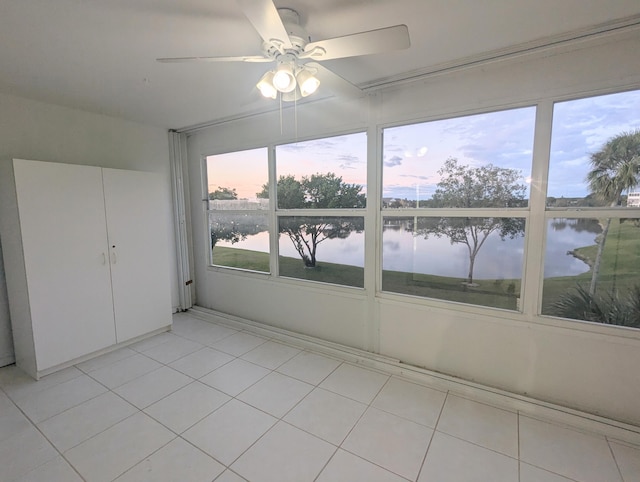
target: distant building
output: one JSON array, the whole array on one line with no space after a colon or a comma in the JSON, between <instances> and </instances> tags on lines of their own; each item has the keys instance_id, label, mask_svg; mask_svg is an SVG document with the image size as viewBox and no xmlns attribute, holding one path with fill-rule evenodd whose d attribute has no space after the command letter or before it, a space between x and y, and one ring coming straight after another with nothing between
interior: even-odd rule
<instances>
[{"instance_id":1,"label":"distant building","mask_svg":"<svg viewBox=\"0 0 640 482\"><path fill-rule=\"evenodd\" d=\"M640 207L640 192L632 192L634 193L629 193L627 197L627 207Z\"/></svg>"},{"instance_id":2,"label":"distant building","mask_svg":"<svg viewBox=\"0 0 640 482\"><path fill-rule=\"evenodd\" d=\"M254 199L210 200L209 201L209 210L235 210L239 211L248 210L253 210L268 209L269 205L269 199L256 198Z\"/></svg>"}]
</instances>

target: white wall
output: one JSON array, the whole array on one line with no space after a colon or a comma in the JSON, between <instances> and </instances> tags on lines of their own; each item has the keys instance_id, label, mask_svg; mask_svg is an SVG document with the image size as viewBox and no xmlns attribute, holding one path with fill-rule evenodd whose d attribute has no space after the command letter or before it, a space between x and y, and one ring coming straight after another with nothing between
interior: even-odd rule
<instances>
[{"instance_id":1,"label":"white wall","mask_svg":"<svg viewBox=\"0 0 640 482\"><path fill-rule=\"evenodd\" d=\"M174 239L170 176L168 139L166 130L113 118L11 96L0 94L0 159L20 158L46 161L93 165L103 167L158 172L164 176L166 197L163 204L157 208L165 212L168 225L166 235L173 245ZM4 278L4 270L0 268L0 362L11 363L13 356L8 357L10 334L8 312L3 301L6 297ZM172 306L178 307L177 276L172 273ZM174 253L172 249L171 267L176 266Z\"/></svg>"},{"instance_id":2,"label":"white wall","mask_svg":"<svg viewBox=\"0 0 640 482\"><path fill-rule=\"evenodd\" d=\"M466 307L375 292L375 269L366 268L365 290L326 288L259 275L248 275L207 267L208 248L202 185L202 156L293 140L290 111L285 111L285 136L280 135L278 113L230 122L192 133L188 140L195 271L196 304L275 326L377 352L422 367L514 392L640 425L640 332L545 318L535 315L535 289L522 313ZM469 68L381 91L368 102L325 101L298 107L298 137L321 136L357 129L366 129L374 137L382 125L520 105L538 104L549 113L551 101L640 87L640 66L637 55L640 44L640 30L636 30ZM378 160L370 155L369 180ZM372 206L366 216L376 216Z\"/></svg>"}]
</instances>

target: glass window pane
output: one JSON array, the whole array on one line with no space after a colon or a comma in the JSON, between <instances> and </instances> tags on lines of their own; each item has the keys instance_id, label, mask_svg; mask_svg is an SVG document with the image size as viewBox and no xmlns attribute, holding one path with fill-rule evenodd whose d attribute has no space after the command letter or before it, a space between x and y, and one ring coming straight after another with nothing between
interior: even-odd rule
<instances>
[{"instance_id":1,"label":"glass window pane","mask_svg":"<svg viewBox=\"0 0 640 482\"><path fill-rule=\"evenodd\" d=\"M547 229L547 237L542 310L542 314L587 321L640 328L640 281L638 275L640 271L640 219L571 219L555 218L550 220Z\"/></svg>"},{"instance_id":2,"label":"glass window pane","mask_svg":"<svg viewBox=\"0 0 640 482\"><path fill-rule=\"evenodd\" d=\"M525 220L520 218L489 218L385 217L383 228L383 262L382 285L384 291L413 295L514 310L518 309L523 261Z\"/></svg>"},{"instance_id":3,"label":"glass window pane","mask_svg":"<svg viewBox=\"0 0 640 482\"><path fill-rule=\"evenodd\" d=\"M383 208L437 207L495 207L499 208L526 206L529 195L535 116L535 107L524 108L388 128L384 130L383 163Z\"/></svg>"},{"instance_id":4,"label":"glass window pane","mask_svg":"<svg viewBox=\"0 0 640 482\"><path fill-rule=\"evenodd\" d=\"M366 133L353 134L276 146L276 165L278 176L278 208L283 209L310 208L363 208L366 204L366 180L367 144Z\"/></svg>"},{"instance_id":5,"label":"glass window pane","mask_svg":"<svg viewBox=\"0 0 640 482\"><path fill-rule=\"evenodd\" d=\"M279 217L279 272L281 276L356 287L364 287L364 218L360 217Z\"/></svg>"},{"instance_id":6,"label":"glass window pane","mask_svg":"<svg viewBox=\"0 0 640 482\"><path fill-rule=\"evenodd\" d=\"M548 207L566 207L627 205L627 194L636 193L640 197L640 105L640 91L634 91L557 103L554 107L547 203Z\"/></svg>"},{"instance_id":7,"label":"glass window pane","mask_svg":"<svg viewBox=\"0 0 640 482\"><path fill-rule=\"evenodd\" d=\"M209 206L209 210L257 210L269 208L268 191L263 192L263 187L268 181L268 153L266 147L257 149L208 156L206 160Z\"/></svg>"},{"instance_id":8,"label":"glass window pane","mask_svg":"<svg viewBox=\"0 0 640 482\"><path fill-rule=\"evenodd\" d=\"M222 212L209 212L209 221L212 265L230 267L263 272L269 272L269 243L268 218L266 214L255 213L241 214L229 214Z\"/></svg>"}]
</instances>

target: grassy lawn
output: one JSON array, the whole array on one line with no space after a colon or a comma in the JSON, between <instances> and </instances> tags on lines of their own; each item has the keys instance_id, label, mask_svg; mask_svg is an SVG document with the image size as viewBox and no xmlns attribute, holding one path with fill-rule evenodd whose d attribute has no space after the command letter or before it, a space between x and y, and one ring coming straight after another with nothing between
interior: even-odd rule
<instances>
[{"instance_id":1,"label":"grassy lawn","mask_svg":"<svg viewBox=\"0 0 640 482\"><path fill-rule=\"evenodd\" d=\"M636 284L640 283L640 228L631 220L621 223L613 219L608 234L601 263L598 285L598 292L605 292L615 288L624 292ZM592 274L591 270L580 275L545 279L543 297L543 313L551 314L549 307L565 292L579 284L588 287L590 283ZM575 251L582 259L595 260L597 250L596 244L578 248Z\"/></svg>"},{"instance_id":2,"label":"grassy lawn","mask_svg":"<svg viewBox=\"0 0 640 482\"><path fill-rule=\"evenodd\" d=\"M257 251L215 246L212 251L212 258L215 265L238 268L255 271L264 272L269 272L269 254Z\"/></svg>"},{"instance_id":3,"label":"grassy lawn","mask_svg":"<svg viewBox=\"0 0 640 482\"><path fill-rule=\"evenodd\" d=\"M300 259L281 256L279 260L280 275L286 277L357 287L364 287L364 272L363 268L332 263L318 262L317 267L312 269L306 268ZM265 272L269 272L269 255L266 253L240 249L216 246L213 250L213 259L215 264L225 266Z\"/></svg>"},{"instance_id":4,"label":"grassy lawn","mask_svg":"<svg viewBox=\"0 0 640 482\"><path fill-rule=\"evenodd\" d=\"M461 279L393 271L383 271L383 290L392 292L509 309L516 309L516 299L520 291L520 280L479 280L476 287L467 287ZM280 256L280 276L363 288L364 270L360 267L321 262L313 269L306 268L300 259ZM213 249L213 257L215 264L225 266L265 272L269 272L269 257L267 253L218 246Z\"/></svg>"},{"instance_id":5,"label":"grassy lawn","mask_svg":"<svg viewBox=\"0 0 640 482\"><path fill-rule=\"evenodd\" d=\"M515 310L517 309L517 299L520 293L520 280L473 280L477 286L469 287L464 283L465 279L384 270L382 280L382 286L385 291L431 298Z\"/></svg>"},{"instance_id":6,"label":"grassy lawn","mask_svg":"<svg viewBox=\"0 0 640 482\"><path fill-rule=\"evenodd\" d=\"M516 310L521 279L492 280L475 280L476 286L470 287L464 284L465 279L385 270L382 277L384 291L492 307ZM614 287L620 290L625 290L640 282L640 228L631 221L620 223L614 220L611 225L601 265L598 290L609 290ZM317 268L306 269L300 259L280 256L280 276L363 288L364 275L363 268L338 264L319 262ZM264 272L269 272L269 255L265 253L226 247L214 247L213 256L214 264ZM579 275L545 279L543 293L543 314L551 314L550 306L564 293L578 284L588 286L591 279L591 271ZM596 257L597 245L579 247L575 250L581 257L592 260Z\"/></svg>"},{"instance_id":7,"label":"grassy lawn","mask_svg":"<svg viewBox=\"0 0 640 482\"><path fill-rule=\"evenodd\" d=\"M362 288L364 285L364 269L359 267L322 262L317 262L316 268L306 268L301 259L281 256L279 260L280 275L287 277L349 286Z\"/></svg>"}]
</instances>

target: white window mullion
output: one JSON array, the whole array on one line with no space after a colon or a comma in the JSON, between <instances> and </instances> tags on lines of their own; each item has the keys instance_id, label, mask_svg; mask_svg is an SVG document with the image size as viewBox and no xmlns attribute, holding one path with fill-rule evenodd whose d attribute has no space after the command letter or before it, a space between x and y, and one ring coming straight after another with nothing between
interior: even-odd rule
<instances>
[{"instance_id":1,"label":"white window mullion","mask_svg":"<svg viewBox=\"0 0 640 482\"><path fill-rule=\"evenodd\" d=\"M546 238L546 228L547 224L545 214L552 126L553 108L553 101L540 102L537 108L533 153L533 160L529 206L531 213L527 224L525 246L525 262L521 292L521 310L531 318L539 314L541 301L544 271L544 261Z\"/></svg>"},{"instance_id":2,"label":"white window mullion","mask_svg":"<svg viewBox=\"0 0 640 482\"><path fill-rule=\"evenodd\" d=\"M270 272L272 277L277 277L279 272L278 255L278 241L279 235L278 231L277 204L277 178L275 152L275 147L271 145L268 149L268 166L269 188L269 227L270 225L269 234Z\"/></svg>"},{"instance_id":3,"label":"white window mullion","mask_svg":"<svg viewBox=\"0 0 640 482\"><path fill-rule=\"evenodd\" d=\"M381 189L382 161L382 130L371 124L367 133L367 208L365 218L365 243L364 288L367 295L367 314L365 322L365 341L367 350L378 354L380 350L380 338L379 334L380 318L376 303L376 293L381 290L382 270L382 259L380 238L381 230L381 204L382 194Z\"/></svg>"}]
</instances>

